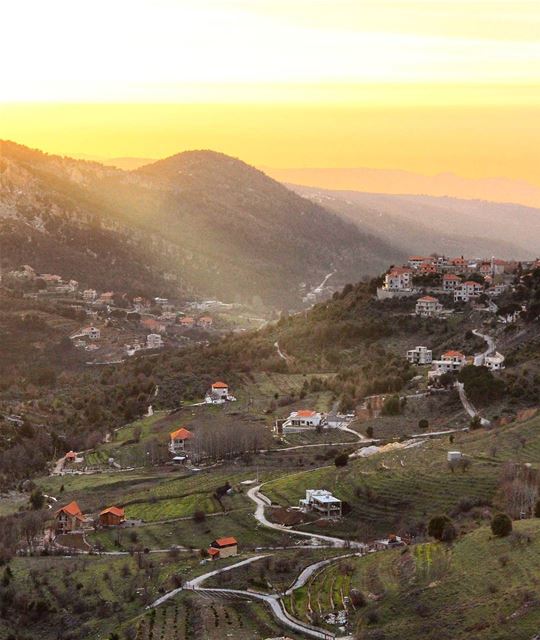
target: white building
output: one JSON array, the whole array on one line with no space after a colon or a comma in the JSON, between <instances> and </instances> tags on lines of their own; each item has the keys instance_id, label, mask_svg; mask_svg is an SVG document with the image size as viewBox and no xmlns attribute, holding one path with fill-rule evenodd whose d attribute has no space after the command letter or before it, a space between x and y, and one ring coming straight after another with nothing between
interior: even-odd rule
<instances>
[{"instance_id":1,"label":"white building","mask_svg":"<svg viewBox=\"0 0 540 640\"><path fill-rule=\"evenodd\" d=\"M160 334L152 333L147 335L146 341L146 345L148 349L162 348L164 345L162 337Z\"/></svg>"},{"instance_id":2,"label":"white building","mask_svg":"<svg viewBox=\"0 0 540 640\"><path fill-rule=\"evenodd\" d=\"M465 281L459 286L454 289L454 301L457 302L461 301L464 302L468 302L472 298L476 298L480 296L483 290L482 285L474 281Z\"/></svg>"},{"instance_id":3,"label":"white building","mask_svg":"<svg viewBox=\"0 0 540 640\"><path fill-rule=\"evenodd\" d=\"M414 270L418 270L423 264L433 264L434 261L432 257L418 256L410 256L408 259L408 264L410 268Z\"/></svg>"},{"instance_id":4,"label":"white building","mask_svg":"<svg viewBox=\"0 0 540 640\"><path fill-rule=\"evenodd\" d=\"M417 300L415 310L416 315L419 315L423 317L434 317L440 315L443 309L442 305L437 298L428 295L422 297Z\"/></svg>"},{"instance_id":5,"label":"white building","mask_svg":"<svg viewBox=\"0 0 540 640\"><path fill-rule=\"evenodd\" d=\"M229 389L228 384L221 381L215 381L211 387L211 391L212 395L220 399L227 399L229 395Z\"/></svg>"},{"instance_id":6,"label":"white building","mask_svg":"<svg viewBox=\"0 0 540 640\"><path fill-rule=\"evenodd\" d=\"M332 495L331 491L323 490L306 490L306 495L305 499L300 499L299 504L302 511L316 511L327 517L341 517L342 511L342 501Z\"/></svg>"},{"instance_id":7,"label":"white building","mask_svg":"<svg viewBox=\"0 0 540 640\"><path fill-rule=\"evenodd\" d=\"M394 267L385 275L385 279L383 289L390 290L406 290L411 288L412 284L412 275L413 273L411 269L406 267Z\"/></svg>"},{"instance_id":8,"label":"white building","mask_svg":"<svg viewBox=\"0 0 540 640\"><path fill-rule=\"evenodd\" d=\"M89 327L82 328L78 335L84 336L86 336L91 340L96 340L100 339L100 329L93 326Z\"/></svg>"},{"instance_id":9,"label":"white building","mask_svg":"<svg viewBox=\"0 0 540 640\"><path fill-rule=\"evenodd\" d=\"M312 427L316 428L322 424L323 418L322 414L312 410L298 410L300 411L295 411L290 414L283 425L284 427L288 426L297 427Z\"/></svg>"},{"instance_id":10,"label":"white building","mask_svg":"<svg viewBox=\"0 0 540 640\"><path fill-rule=\"evenodd\" d=\"M501 353L497 352L493 355L484 357L484 366L485 366L492 371L498 371L504 369L504 365L505 357Z\"/></svg>"},{"instance_id":11,"label":"white building","mask_svg":"<svg viewBox=\"0 0 540 640\"><path fill-rule=\"evenodd\" d=\"M431 350L424 346L417 346L416 348L407 351L407 358L408 362L412 364L423 365L432 363L432 350Z\"/></svg>"},{"instance_id":12,"label":"white building","mask_svg":"<svg viewBox=\"0 0 540 640\"><path fill-rule=\"evenodd\" d=\"M437 377L446 373L458 372L466 365L466 359L465 355L458 351L450 350L443 354L440 360L435 360L432 362L433 368L428 375L430 377Z\"/></svg>"},{"instance_id":13,"label":"white building","mask_svg":"<svg viewBox=\"0 0 540 640\"><path fill-rule=\"evenodd\" d=\"M455 290L455 288L461 285L461 280L458 275L453 273L443 274L442 282L443 284L443 290L446 292L450 292Z\"/></svg>"}]
</instances>

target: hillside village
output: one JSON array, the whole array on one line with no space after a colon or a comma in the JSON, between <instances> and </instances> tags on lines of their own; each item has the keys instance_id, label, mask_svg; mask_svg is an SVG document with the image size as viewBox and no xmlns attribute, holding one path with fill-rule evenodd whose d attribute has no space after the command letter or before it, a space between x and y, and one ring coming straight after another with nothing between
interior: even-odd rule
<instances>
[{"instance_id":1,"label":"hillside village","mask_svg":"<svg viewBox=\"0 0 540 640\"><path fill-rule=\"evenodd\" d=\"M17 269L2 273L1 284L14 294L22 294L24 300L33 301L43 308L56 308L73 318L87 323L68 336L75 347L84 352L88 363L99 363L119 361L137 354L164 348L177 348L192 341L200 342L213 335L219 335L231 330L242 330L259 326L265 319L249 317L251 312L241 305L224 303L218 300L173 300L157 295L151 298L119 292L109 291L98 292L94 289L81 287L75 279L68 280L57 274L38 273L29 265L24 265Z\"/></svg>"},{"instance_id":2,"label":"hillside village","mask_svg":"<svg viewBox=\"0 0 540 640\"><path fill-rule=\"evenodd\" d=\"M456 598L452 580L482 582L483 607L512 628L513 638L532 640L540 618L532 572L494 588L484 574L493 562L507 563L509 577L526 561L537 567L540 538L538 371L540 263L414 257L369 283L350 285L307 312L287 315L255 332L224 333L204 306L184 307L157 296L150 301L79 289L77 283L38 276L50 285L23 294L31 299L63 297L85 314L78 327L67 336L74 349L92 353L120 321L134 325L129 351L88 381L110 395L132 369L140 398L137 415L107 423L103 408L87 437L58 431L53 420L42 425L39 437L32 416L42 409L33 399L17 398L17 412L5 410L20 452L27 441L43 440L44 466L1 481L0 554L5 567L0 601L13 603L1 615L10 633L24 621L27 635L41 624L44 639L69 620L76 624L62 638L149 639L155 637L221 637L225 628L241 637L342 638L370 638L399 637L440 637L423 623ZM493 624L480 622L469 609L452 629L455 638L495 638ZM482 562L474 575L458 573L475 551ZM189 326L206 332L187 346L180 339ZM386 615L398 603L408 615L400 621ZM98 606L103 613L99 620L87 613ZM56 410L68 416L68 400Z\"/></svg>"}]
</instances>

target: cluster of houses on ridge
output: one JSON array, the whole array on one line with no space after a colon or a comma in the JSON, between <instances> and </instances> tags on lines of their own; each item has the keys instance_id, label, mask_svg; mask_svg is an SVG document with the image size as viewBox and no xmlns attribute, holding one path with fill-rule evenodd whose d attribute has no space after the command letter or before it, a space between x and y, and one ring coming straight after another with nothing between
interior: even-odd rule
<instances>
[{"instance_id":1,"label":"cluster of houses on ridge","mask_svg":"<svg viewBox=\"0 0 540 640\"><path fill-rule=\"evenodd\" d=\"M453 296L454 302L467 302L477 299L483 294L489 297L499 296L507 287L520 263L493 258L489 260L467 259L463 257L450 259L444 256L410 256L406 265L391 267L385 275L382 287L377 289L377 298L382 299L412 296L427 288L430 292ZM437 298L427 295L417 300L416 314L424 316L439 316L445 311ZM426 284L426 276L433 276L430 283Z\"/></svg>"},{"instance_id":2,"label":"cluster of houses on ridge","mask_svg":"<svg viewBox=\"0 0 540 640\"><path fill-rule=\"evenodd\" d=\"M470 364L477 366L484 366L493 371L499 371L504 369L504 356L498 352L492 354L477 356L466 356L458 350L451 350L447 351L441 355L440 359L434 361L432 351L424 346L418 346L413 349L407 351L407 359L410 364L419 365L432 365L432 369L428 373L428 379L437 378L446 373L458 373L465 365Z\"/></svg>"},{"instance_id":3,"label":"cluster of houses on ridge","mask_svg":"<svg viewBox=\"0 0 540 640\"><path fill-rule=\"evenodd\" d=\"M99 292L94 288L82 288L77 280L68 280L57 274L39 273L28 264L0 275L3 284L22 290L24 297L51 300L71 309L82 317L86 316L89 325L81 328L70 336L75 347L91 352L110 349L119 355L119 350L130 356L141 350L161 349L165 346L164 335L173 343L193 339L198 335L188 331L197 329L208 332L214 330L214 321L208 310L221 310L220 301L209 301L177 304L162 296L149 298L124 294L112 291ZM104 330L108 326L123 326L117 322L120 317L131 321L124 332L129 344L121 345L111 333Z\"/></svg>"}]
</instances>

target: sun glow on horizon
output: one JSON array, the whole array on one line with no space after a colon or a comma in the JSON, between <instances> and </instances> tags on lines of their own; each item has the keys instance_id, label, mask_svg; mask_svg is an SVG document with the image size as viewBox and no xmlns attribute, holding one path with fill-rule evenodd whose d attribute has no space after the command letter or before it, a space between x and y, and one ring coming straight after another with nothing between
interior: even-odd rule
<instances>
[{"instance_id":1,"label":"sun glow on horizon","mask_svg":"<svg viewBox=\"0 0 540 640\"><path fill-rule=\"evenodd\" d=\"M212 0L96 0L90 5L79 0L20 0L2 7L3 28L0 50L4 63L0 88L0 136L58 153L104 156L142 155L155 158L187 148L213 147L268 166L385 166L432 173L448 171L469 175L522 177L538 184L540 86L540 6L537 1L457 0Z\"/></svg>"}]
</instances>

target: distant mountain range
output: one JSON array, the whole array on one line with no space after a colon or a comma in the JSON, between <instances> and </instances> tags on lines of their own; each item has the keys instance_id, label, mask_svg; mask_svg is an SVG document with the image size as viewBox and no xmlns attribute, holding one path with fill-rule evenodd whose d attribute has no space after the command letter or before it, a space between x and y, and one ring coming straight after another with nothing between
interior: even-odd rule
<instances>
[{"instance_id":1,"label":"distant mountain range","mask_svg":"<svg viewBox=\"0 0 540 640\"><path fill-rule=\"evenodd\" d=\"M315 203L301 197L253 167L228 156L210 151L188 151L128 172L98 163L45 154L10 142L0 142L0 248L3 267L13 267L27 262L41 272L54 272L98 288L140 292L155 295L176 293L287 308L298 306L302 293L319 284L330 271L336 285L382 271L388 263L404 259L404 254L389 242L362 231L358 226Z\"/></svg>"},{"instance_id":2,"label":"distant mountain range","mask_svg":"<svg viewBox=\"0 0 540 640\"><path fill-rule=\"evenodd\" d=\"M540 188L526 181L501 177L487 178L467 178L450 173L444 173L428 176L408 171L365 168L293 168L289 169L260 167L270 176L281 182L334 190L403 195L425 195L489 201L493 202L516 203L534 207L540 207Z\"/></svg>"},{"instance_id":3,"label":"distant mountain range","mask_svg":"<svg viewBox=\"0 0 540 640\"><path fill-rule=\"evenodd\" d=\"M289 185L296 192L356 223L363 230L390 241L402 251L411 254L423 254L435 251L453 256L465 254L471 256L525 259L538 257L540 250L540 209L520 205L432 196L392 195L351 191L339 191L293 185Z\"/></svg>"}]
</instances>

